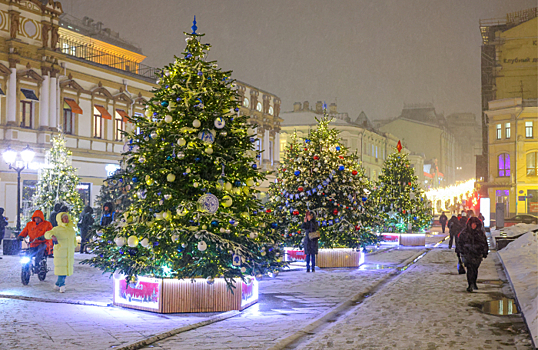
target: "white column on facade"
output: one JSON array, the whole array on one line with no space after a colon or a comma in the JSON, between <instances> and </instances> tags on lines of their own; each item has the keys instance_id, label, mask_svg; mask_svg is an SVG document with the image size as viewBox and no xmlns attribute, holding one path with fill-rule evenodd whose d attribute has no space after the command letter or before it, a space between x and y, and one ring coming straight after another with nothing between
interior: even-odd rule
<instances>
[{"instance_id":1,"label":"white column on facade","mask_svg":"<svg viewBox=\"0 0 538 350\"><path fill-rule=\"evenodd\" d=\"M9 77L7 104L7 121L10 122L16 123L16 114L17 98L16 79L17 73L16 68L11 68L11 73Z\"/></svg>"},{"instance_id":2,"label":"white column on facade","mask_svg":"<svg viewBox=\"0 0 538 350\"><path fill-rule=\"evenodd\" d=\"M274 160L275 162L279 162L280 160L280 134L279 132L275 132L274 147Z\"/></svg>"},{"instance_id":3,"label":"white column on facade","mask_svg":"<svg viewBox=\"0 0 538 350\"><path fill-rule=\"evenodd\" d=\"M56 86L57 79L54 75L50 77L49 102L49 126L52 128L56 128L58 125L56 111L57 113L57 100L56 91L57 93Z\"/></svg>"},{"instance_id":4,"label":"white column on facade","mask_svg":"<svg viewBox=\"0 0 538 350\"><path fill-rule=\"evenodd\" d=\"M269 131L270 130L266 129L265 130L263 141L263 151L264 149L263 155L263 159L271 160L270 159L270 150L269 152L270 144L269 145L270 138Z\"/></svg>"},{"instance_id":5,"label":"white column on facade","mask_svg":"<svg viewBox=\"0 0 538 350\"><path fill-rule=\"evenodd\" d=\"M41 89L40 100L40 116L39 114L40 122L40 127L49 127L49 92L50 80L48 74L43 76L44 79L42 83Z\"/></svg>"}]
</instances>

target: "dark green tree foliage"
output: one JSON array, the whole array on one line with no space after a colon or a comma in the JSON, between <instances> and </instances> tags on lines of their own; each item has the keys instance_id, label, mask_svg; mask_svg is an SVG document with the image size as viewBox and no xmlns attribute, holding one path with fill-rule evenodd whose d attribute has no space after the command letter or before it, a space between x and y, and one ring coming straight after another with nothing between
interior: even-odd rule
<instances>
[{"instance_id":1,"label":"dark green tree foliage","mask_svg":"<svg viewBox=\"0 0 538 350\"><path fill-rule=\"evenodd\" d=\"M318 244L323 248L346 247L354 248L377 242L377 237L369 228L376 219L369 209L370 183L365 176L356 154L349 154L348 150L341 142L338 131L329 127L330 120L326 114L318 123L318 127L310 132L307 138L300 140L295 133L287 147L277 175L277 182L271 186L269 205L278 224L278 230L288 245L300 246L303 238L300 228L307 210L314 212L318 220L321 236Z\"/></svg>"},{"instance_id":2,"label":"dark green tree foliage","mask_svg":"<svg viewBox=\"0 0 538 350\"><path fill-rule=\"evenodd\" d=\"M93 247L97 256L84 262L111 272L117 271L132 277L136 275L177 278L207 277L209 284L214 277L224 276L231 287L234 278L270 272L284 265L278 246L281 237L271 226L270 218L256 198L257 191L253 186L264 179L265 175L257 169L255 160L259 153L254 150L253 130L247 123L248 117L238 114L238 98L230 72L219 69L216 62L205 61L210 45L199 42L203 35L187 34L187 46L183 55L164 68L158 81L159 87L148 104L145 116L131 118L132 123L142 132L128 134L131 149L124 153L130 188L127 194L134 199L123 215L117 217L114 223L104 229L101 238Z\"/></svg>"},{"instance_id":3,"label":"dark green tree foliage","mask_svg":"<svg viewBox=\"0 0 538 350\"><path fill-rule=\"evenodd\" d=\"M408 232L408 223L412 223L412 232L421 232L430 226L432 218L428 200L425 198L423 190L418 183L418 179L414 174L414 170L411 166L407 154L397 152L389 155L385 162L381 173L376 183L376 189L373 194L373 199L376 204L378 212L383 224L379 228L380 230L394 232Z\"/></svg>"}]
</instances>

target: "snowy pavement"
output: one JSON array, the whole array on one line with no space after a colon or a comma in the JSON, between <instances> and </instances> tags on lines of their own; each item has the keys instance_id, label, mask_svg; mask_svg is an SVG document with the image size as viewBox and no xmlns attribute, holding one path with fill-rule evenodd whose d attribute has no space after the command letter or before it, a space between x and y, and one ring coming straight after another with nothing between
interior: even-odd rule
<instances>
[{"instance_id":1,"label":"snowy pavement","mask_svg":"<svg viewBox=\"0 0 538 350\"><path fill-rule=\"evenodd\" d=\"M529 339L520 316L494 316L483 314L478 307L481 303L504 295L513 296L494 252L490 255L479 270L479 293L465 293L465 276L456 275L454 252L447 250L445 242L437 248L432 248L443 236L427 237L428 254L400 273L396 267L403 267L427 249L423 248L393 248L368 255L364 265L358 269L320 269L308 274L302 269L281 273L274 279L264 278L260 283L260 301L236 316L175 335L148 346L147 348L176 349L266 349L284 344L290 344L280 348L339 349L371 348L424 349L527 349ZM67 291L64 295L51 290L56 277L51 274L44 283L33 277L28 287L20 284L20 266L17 257L4 256L0 263L0 307L2 311L0 349L100 349L121 348L154 335L210 319L217 314L159 314L108 306L112 301L112 279L87 265L76 265L74 275L67 280ZM340 317L325 323L310 335L299 332L344 305L353 297L361 299ZM503 285L480 283L485 280L502 281ZM30 301L32 297L39 297L51 302ZM291 344L287 340L298 335L297 340ZM75 254L78 261L86 257ZM80 302L94 305L75 305ZM19 300L22 295L30 300ZM364 295L372 295L362 300Z\"/></svg>"}]
</instances>

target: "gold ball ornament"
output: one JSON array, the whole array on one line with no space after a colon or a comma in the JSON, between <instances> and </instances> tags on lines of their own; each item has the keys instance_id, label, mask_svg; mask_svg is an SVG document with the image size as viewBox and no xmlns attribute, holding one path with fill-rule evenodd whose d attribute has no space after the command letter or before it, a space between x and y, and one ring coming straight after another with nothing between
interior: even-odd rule
<instances>
[{"instance_id":1,"label":"gold ball ornament","mask_svg":"<svg viewBox=\"0 0 538 350\"><path fill-rule=\"evenodd\" d=\"M201 126L201 122L197 119L195 119L192 124L194 128L199 128Z\"/></svg>"},{"instance_id":2,"label":"gold ball ornament","mask_svg":"<svg viewBox=\"0 0 538 350\"><path fill-rule=\"evenodd\" d=\"M243 188L242 190L245 195L249 195L250 191L249 187L243 187Z\"/></svg>"},{"instance_id":3,"label":"gold ball ornament","mask_svg":"<svg viewBox=\"0 0 538 350\"><path fill-rule=\"evenodd\" d=\"M212 147L208 147L205 149L205 153L210 155L211 154L213 153L213 149Z\"/></svg>"},{"instance_id":4,"label":"gold ball ornament","mask_svg":"<svg viewBox=\"0 0 538 350\"><path fill-rule=\"evenodd\" d=\"M254 181L251 179L249 179L246 181L246 185L250 187L252 187L254 185Z\"/></svg>"},{"instance_id":5,"label":"gold ball ornament","mask_svg":"<svg viewBox=\"0 0 538 350\"><path fill-rule=\"evenodd\" d=\"M146 180L146 184L149 186L153 185L154 181L154 180L150 178L151 179Z\"/></svg>"},{"instance_id":6,"label":"gold ball ornament","mask_svg":"<svg viewBox=\"0 0 538 350\"><path fill-rule=\"evenodd\" d=\"M167 175L167 181L170 182L174 182L176 178L177 177L173 174L171 173Z\"/></svg>"},{"instance_id":7,"label":"gold ball ornament","mask_svg":"<svg viewBox=\"0 0 538 350\"><path fill-rule=\"evenodd\" d=\"M133 235L128 238L127 243L129 247L133 248L137 246L139 242L138 237Z\"/></svg>"},{"instance_id":8,"label":"gold ball ornament","mask_svg":"<svg viewBox=\"0 0 538 350\"><path fill-rule=\"evenodd\" d=\"M144 238L140 243L144 248L148 248L150 244L148 239L146 238Z\"/></svg>"},{"instance_id":9,"label":"gold ball ornament","mask_svg":"<svg viewBox=\"0 0 538 350\"><path fill-rule=\"evenodd\" d=\"M165 122L167 123L171 123L173 120L172 116L168 115L166 115L164 119Z\"/></svg>"},{"instance_id":10,"label":"gold ball ornament","mask_svg":"<svg viewBox=\"0 0 538 350\"><path fill-rule=\"evenodd\" d=\"M153 114L151 110L147 109L146 108L145 115L145 116L149 118L150 116L151 118Z\"/></svg>"},{"instance_id":11,"label":"gold ball ornament","mask_svg":"<svg viewBox=\"0 0 538 350\"><path fill-rule=\"evenodd\" d=\"M222 196L221 204L226 208L230 207L233 203L233 201L231 197L227 195L223 197Z\"/></svg>"},{"instance_id":12,"label":"gold ball ornament","mask_svg":"<svg viewBox=\"0 0 538 350\"><path fill-rule=\"evenodd\" d=\"M225 186L225 190L227 191L231 191L233 187L231 183L230 182L226 182L224 186Z\"/></svg>"},{"instance_id":13,"label":"gold ball ornament","mask_svg":"<svg viewBox=\"0 0 538 350\"><path fill-rule=\"evenodd\" d=\"M177 142L179 146L185 146L186 144L186 140L183 138L179 138Z\"/></svg>"}]
</instances>

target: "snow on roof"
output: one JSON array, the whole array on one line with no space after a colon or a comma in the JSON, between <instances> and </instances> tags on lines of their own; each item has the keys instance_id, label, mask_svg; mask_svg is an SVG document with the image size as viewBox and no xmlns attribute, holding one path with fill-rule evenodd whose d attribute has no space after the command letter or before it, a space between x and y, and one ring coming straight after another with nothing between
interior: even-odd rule
<instances>
[{"instance_id":1,"label":"snow on roof","mask_svg":"<svg viewBox=\"0 0 538 350\"><path fill-rule=\"evenodd\" d=\"M299 112L285 112L280 114L279 116L285 120L280 124L283 126L296 126L313 125L317 125L318 123L315 118L321 119L323 116L322 114L318 114L313 111L303 111ZM357 126L349 122L349 118L347 113L339 113L337 114L328 115L334 118L330 121L332 125L350 126Z\"/></svg>"}]
</instances>

